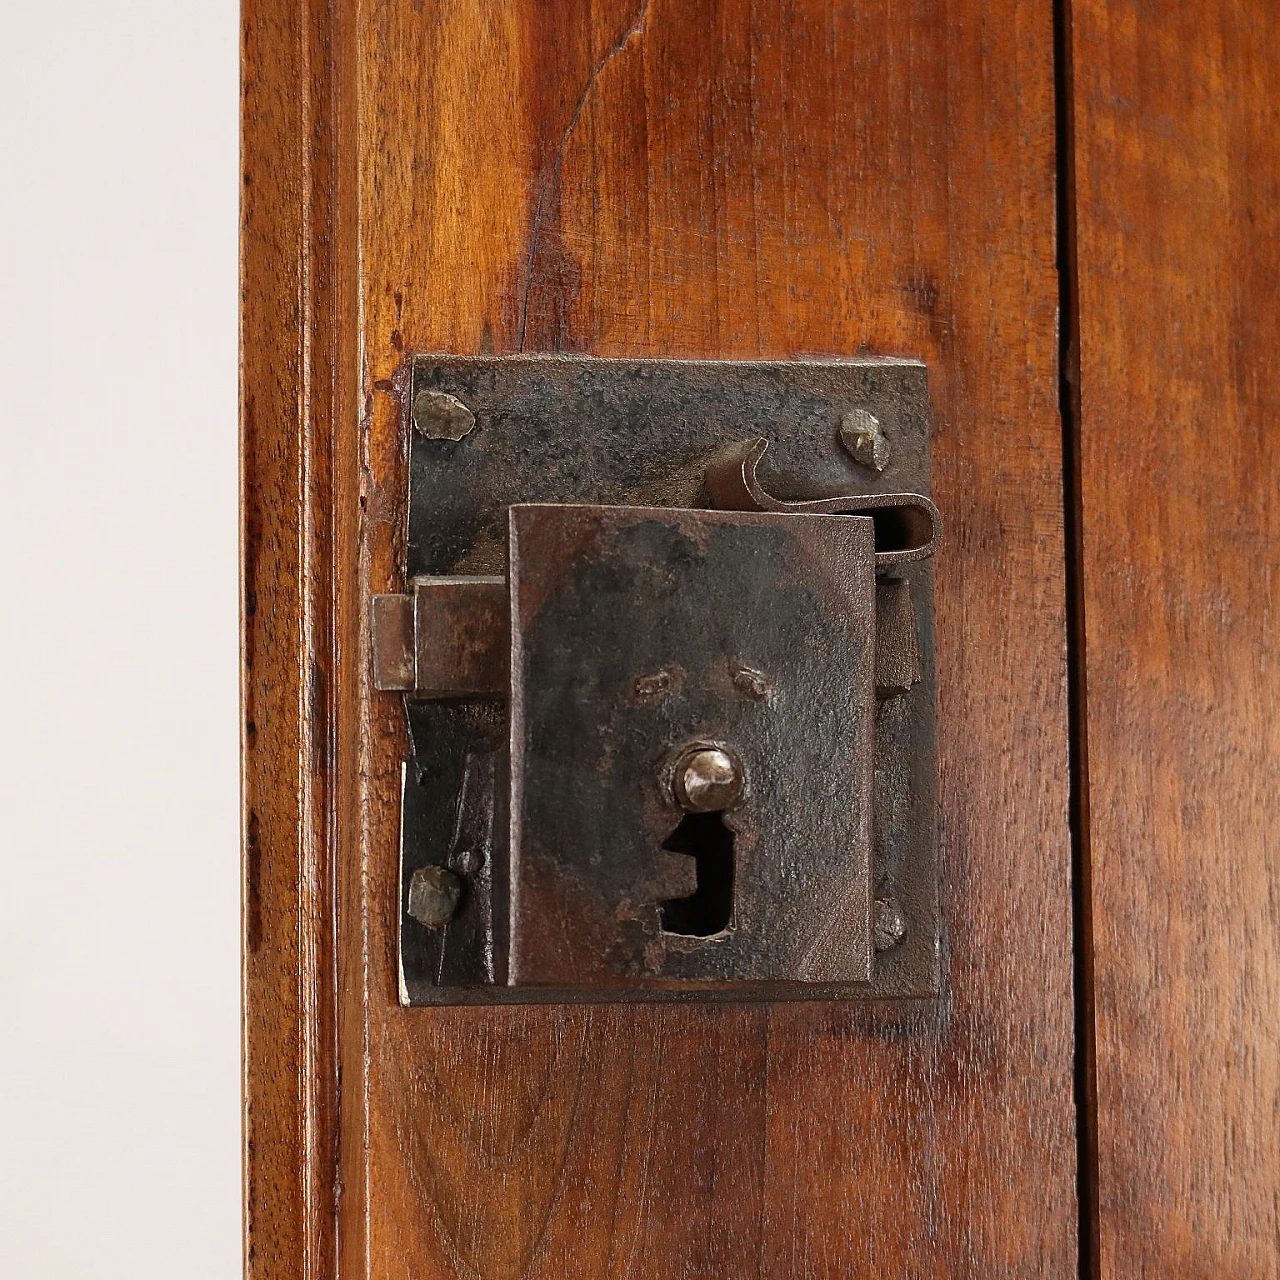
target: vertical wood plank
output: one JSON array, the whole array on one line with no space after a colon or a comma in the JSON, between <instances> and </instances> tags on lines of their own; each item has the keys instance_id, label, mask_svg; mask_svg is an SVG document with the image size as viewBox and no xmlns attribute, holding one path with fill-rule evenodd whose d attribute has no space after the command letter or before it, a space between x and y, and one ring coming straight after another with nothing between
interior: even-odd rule
<instances>
[{"instance_id":1,"label":"vertical wood plank","mask_svg":"<svg viewBox=\"0 0 1280 1280\"><path fill-rule=\"evenodd\" d=\"M1280 896L1275 833L1280 827L1277 613L1280 464L1280 237L1274 212L1280 190L1280 11L1264 0L1168 7L1125 0L1073 0L1080 349L1081 475L1095 1006L1100 1265L1103 1278L1280 1276L1280 1040Z\"/></svg>"},{"instance_id":2,"label":"vertical wood plank","mask_svg":"<svg viewBox=\"0 0 1280 1280\"><path fill-rule=\"evenodd\" d=\"M305 226L306 159L296 145L305 134L309 95L270 73L274 61L301 62L305 45L305 10L283 6L245 13L242 52L242 269L243 273L241 415L242 426L244 807L245 1163L246 1275L253 1277L302 1277L305 1258L314 1247L312 1166L308 1160L306 1134L313 1103L300 1084L309 1076L306 1030L315 1023L305 997L304 883L310 874L313 848L304 837L302 716L306 668L300 634L304 609L298 513L306 499L300 477L305 372L299 359L306 304L303 284L308 243Z\"/></svg>"},{"instance_id":3,"label":"vertical wood plank","mask_svg":"<svg viewBox=\"0 0 1280 1280\"><path fill-rule=\"evenodd\" d=\"M1043 5L751 3L408 4L391 1L365 7L361 55L364 335L374 400L369 429L370 509L395 515L370 533L369 590L392 587L403 446L394 374L409 350L572 350L604 355L730 357L873 353L923 355L932 367L937 410L936 491L951 524L939 569L940 712L950 991L939 1009L889 1014L829 1007L401 1010L393 1004L395 794L402 731L395 699L371 695L367 845L372 967L369 1006L370 1275L846 1277L881 1274L1071 1275L1075 1254L1061 480L1056 394L1051 14Z\"/></svg>"},{"instance_id":4,"label":"vertical wood plank","mask_svg":"<svg viewBox=\"0 0 1280 1280\"><path fill-rule=\"evenodd\" d=\"M317 1280L337 1274L340 1131L337 974L338 863L358 824L339 820L338 806L353 803L356 752L343 743L358 741L359 714L341 652L361 624L354 599L359 461L354 147L349 106L356 84L344 7L319 0L254 0L242 8L241 389L243 598L244 1017L243 1021L246 1275L257 1280Z\"/></svg>"}]
</instances>

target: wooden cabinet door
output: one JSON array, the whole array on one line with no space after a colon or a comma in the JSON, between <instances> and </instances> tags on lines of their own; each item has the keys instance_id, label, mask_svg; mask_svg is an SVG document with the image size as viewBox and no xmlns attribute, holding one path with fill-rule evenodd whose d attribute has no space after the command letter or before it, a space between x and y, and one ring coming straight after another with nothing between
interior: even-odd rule
<instances>
[{"instance_id":1,"label":"wooden cabinet door","mask_svg":"<svg viewBox=\"0 0 1280 1280\"><path fill-rule=\"evenodd\" d=\"M1063 440L1060 416L1054 15L1047 0L246 0L244 26L245 983L248 1274L258 1280L306 1277L673 1280L1076 1275L1078 1238ZM395 375L412 352L524 352L723 359L877 354L923 358L931 375L934 495L949 529L935 568L944 995L925 1002L401 1008L396 987L398 786L406 745L401 702L371 687L369 597L401 587L407 443Z\"/></svg>"}]
</instances>

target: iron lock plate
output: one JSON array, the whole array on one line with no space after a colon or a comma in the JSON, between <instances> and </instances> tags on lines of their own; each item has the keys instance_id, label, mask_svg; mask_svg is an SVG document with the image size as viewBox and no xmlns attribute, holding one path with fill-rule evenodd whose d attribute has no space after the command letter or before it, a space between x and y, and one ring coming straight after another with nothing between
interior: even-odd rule
<instances>
[{"instance_id":1,"label":"iron lock plate","mask_svg":"<svg viewBox=\"0 0 1280 1280\"><path fill-rule=\"evenodd\" d=\"M411 362L405 404L412 423L407 594L375 601L375 659L380 687L404 689L412 750L405 767L401 848L400 989L404 1004L617 999L831 999L930 996L939 990L931 567L901 530L902 496L928 495L928 410L924 366L908 361L680 362L573 357L418 357ZM672 771L695 749L715 749L732 760L739 789L727 806L691 811Z\"/></svg>"},{"instance_id":2,"label":"iron lock plate","mask_svg":"<svg viewBox=\"0 0 1280 1280\"><path fill-rule=\"evenodd\" d=\"M874 694L874 546L871 520L592 506L512 507L511 527L513 701L511 709L512 814L509 982L515 984L631 986L662 982L870 981L871 974L871 789ZM705 746L730 754L741 792L725 810L683 812L670 774L684 753Z\"/></svg>"}]
</instances>

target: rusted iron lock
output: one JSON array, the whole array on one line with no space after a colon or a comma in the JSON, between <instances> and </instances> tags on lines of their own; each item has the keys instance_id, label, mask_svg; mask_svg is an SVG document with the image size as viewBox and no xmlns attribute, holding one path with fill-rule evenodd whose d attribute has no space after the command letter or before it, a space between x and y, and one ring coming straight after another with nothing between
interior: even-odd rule
<instances>
[{"instance_id":1,"label":"rusted iron lock","mask_svg":"<svg viewBox=\"0 0 1280 1280\"><path fill-rule=\"evenodd\" d=\"M931 556L940 541L939 513L924 493L883 491L888 446L907 461L928 437L922 368L903 362L736 363L417 357L406 390L412 433L409 592L374 597L372 624L375 686L405 694L413 751L406 765L401 857L400 986L403 1003L570 999L825 998L933 994L937 985L936 876L933 871ZM798 402L829 455L823 465L869 490L776 498L759 478L766 438L723 439L737 413L755 427L771 409ZM673 458L636 469L635 448L677 434L685 449ZM881 422L868 403L896 422L894 435L860 447ZM779 442L800 434L781 410Z\"/></svg>"}]
</instances>

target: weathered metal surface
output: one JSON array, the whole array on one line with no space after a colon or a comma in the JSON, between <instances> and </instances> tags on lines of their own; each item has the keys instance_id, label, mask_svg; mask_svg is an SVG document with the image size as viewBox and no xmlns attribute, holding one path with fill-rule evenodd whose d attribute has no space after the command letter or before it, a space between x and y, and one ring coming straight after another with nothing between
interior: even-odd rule
<instances>
[{"instance_id":1,"label":"weathered metal surface","mask_svg":"<svg viewBox=\"0 0 1280 1280\"><path fill-rule=\"evenodd\" d=\"M422 578L414 583L415 619L416 691L422 695L505 694L508 666L507 623L507 583L499 577Z\"/></svg>"},{"instance_id":2,"label":"weathered metal surface","mask_svg":"<svg viewBox=\"0 0 1280 1280\"><path fill-rule=\"evenodd\" d=\"M411 433L408 576L505 573L506 510L513 504L573 502L682 508L706 507L706 464L720 449L749 437L766 437L773 443L760 465L761 484L783 501L898 492L929 494L928 403L925 369L919 362L883 359L773 362L628 360L556 356L475 357L420 355L410 361L406 403L411 406L423 391L444 392L467 406L477 425L459 442ZM883 473L871 472L854 461L839 440L842 418L856 407L874 414L894 451Z\"/></svg>"},{"instance_id":3,"label":"weathered metal surface","mask_svg":"<svg viewBox=\"0 0 1280 1280\"><path fill-rule=\"evenodd\" d=\"M875 684L878 696L883 698L899 696L908 692L922 677L917 622L909 583L900 578L882 579L876 583L876 624L877 628Z\"/></svg>"},{"instance_id":4,"label":"weathered metal surface","mask_svg":"<svg viewBox=\"0 0 1280 1280\"><path fill-rule=\"evenodd\" d=\"M876 898L873 910L873 939L875 950L879 952L888 951L899 943L907 932L906 922L899 905L894 898Z\"/></svg>"},{"instance_id":5,"label":"weathered metal surface","mask_svg":"<svg viewBox=\"0 0 1280 1280\"><path fill-rule=\"evenodd\" d=\"M453 918L462 894L464 883L456 873L446 868L432 866L417 869L410 878L407 911L414 920L428 928L441 928Z\"/></svg>"},{"instance_id":6,"label":"weathered metal surface","mask_svg":"<svg viewBox=\"0 0 1280 1280\"><path fill-rule=\"evenodd\" d=\"M373 597L374 678L377 689L403 691L419 697L443 697L477 694L506 694L508 657L507 590L505 579L496 577L443 577L418 579L411 595L386 595Z\"/></svg>"},{"instance_id":7,"label":"weathered metal surface","mask_svg":"<svg viewBox=\"0 0 1280 1280\"><path fill-rule=\"evenodd\" d=\"M853 409L842 417L840 433L841 441L856 461L881 473L888 464L892 451L876 416L863 409Z\"/></svg>"},{"instance_id":8,"label":"weathered metal surface","mask_svg":"<svg viewBox=\"0 0 1280 1280\"><path fill-rule=\"evenodd\" d=\"M412 409L412 419L415 429L429 439L458 441L475 427L475 417L469 408L454 396L438 391L422 390L415 396Z\"/></svg>"},{"instance_id":9,"label":"weathered metal surface","mask_svg":"<svg viewBox=\"0 0 1280 1280\"><path fill-rule=\"evenodd\" d=\"M514 506L510 534L513 651L510 983L558 986L643 985L659 982L865 982L871 980L871 830L874 711L874 540L870 520L590 506ZM688 755L690 743L740 762L743 794L708 829L707 847L678 854L670 842L685 815L663 766ZM671 857L694 857L699 894L725 894L728 920L710 936L671 931L661 909L678 898L665 877ZM765 674L775 690L767 700L744 694L731 678L744 664ZM636 685L660 670L680 672L661 697L636 697ZM710 866L722 845L728 855L724 867Z\"/></svg>"},{"instance_id":10,"label":"weathered metal surface","mask_svg":"<svg viewBox=\"0 0 1280 1280\"><path fill-rule=\"evenodd\" d=\"M465 1000L506 979L505 929L494 925L506 919L505 765L506 707L502 700L408 701L412 754L404 769L401 856L400 981L402 1001L407 1004ZM463 887L453 917L442 927L426 927L412 915L410 896L415 873L427 867L443 867L457 876Z\"/></svg>"},{"instance_id":11,"label":"weathered metal surface","mask_svg":"<svg viewBox=\"0 0 1280 1280\"><path fill-rule=\"evenodd\" d=\"M861 515L872 517L875 527L877 572L932 556L941 540L941 518L932 501L918 493L845 494L821 499L785 500L771 496L759 482L756 470L770 443L766 438L757 437L733 443L716 454L707 464L706 485L712 504L720 509L798 514Z\"/></svg>"},{"instance_id":12,"label":"weathered metal surface","mask_svg":"<svg viewBox=\"0 0 1280 1280\"><path fill-rule=\"evenodd\" d=\"M412 595L389 595L373 596L371 619L373 674L375 688L382 691L413 691L416 685L415 633L414 603Z\"/></svg>"},{"instance_id":13,"label":"weathered metal surface","mask_svg":"<svg viewBox=\"0 0 1280 1280\"><path fill-rule=\"evenodd\" d=\"M774 502L826 501L929 490L927 393L923 366L907 361L688 362L542 357L417 357L409 361L404 387L406 415L423 390L454 396L474 416L474 427L458 441L410 432L411 490L407 568L413 576L506 573L508 507L522 503L588 503L696 508L714 506L704 476L718 453L747 438L770 437L768 457L756 456L759 488ZM507 708L497 696L406 701L413 752L406 769L402 842L401 995L405 1003L708 998L704 984L673 979L665 987L507 986L506 931L511 916L507 803ZM929 996L939 989L933 702L932 566L923 559L895 567L913 605L920 678L907 691L874 704L873 896L892 901L906 933L876 957L870 981L853 983L739 982L713 988L717 1000ZM719 814L689 813L655 856L660 918L684 928L680 908L694 886L686 847L716 836L695 824L722 822ZM464 887L454 917L441 928L426 928L408 914L408 890L416 869L436 865L458 872ZM636 677L628 693L636 707L658 708L684 696L689 672L675 656ZM858 463L841 440L841 423L857 410L877 418L888 453L883 473ZM778 692L774 674L746 657L727 674L727 687L746 705L767 709ZM610 846L601 832L598 853L605 857Z\"/></svg>"}]
</instances>

